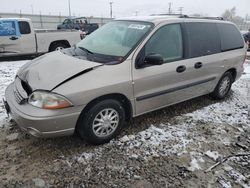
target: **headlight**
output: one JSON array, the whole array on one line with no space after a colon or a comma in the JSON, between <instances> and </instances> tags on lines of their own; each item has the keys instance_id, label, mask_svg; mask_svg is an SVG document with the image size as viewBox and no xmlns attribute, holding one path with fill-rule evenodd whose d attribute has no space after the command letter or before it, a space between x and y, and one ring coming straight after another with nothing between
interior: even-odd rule
<instances>
[{"instance_id":1,"label":"headlight","mask_svg":"<svg viewBox=\"0 0 250 188\"><path fill-rule=\"evenodd\" d=\"M30 95L28 100L29 104L30 104L36 107L45 109L49 109L53 110L54 109L59 109L66 108L72 106L72 104L69 100L62 96L54 93L43 91L35 91Z\"/></svg>"}]
</instances>

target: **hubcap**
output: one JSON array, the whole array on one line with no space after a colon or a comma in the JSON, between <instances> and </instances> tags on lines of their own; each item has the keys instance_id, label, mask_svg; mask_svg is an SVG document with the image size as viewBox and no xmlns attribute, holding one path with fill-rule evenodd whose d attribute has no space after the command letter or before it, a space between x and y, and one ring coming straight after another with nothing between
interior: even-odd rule
<instances>
[{"instance_id":1,"label":"hubcap","mask_svg":"<svg viewBox=\"0 0 250 188\"><path fill-rule=\"evenodd\" d=\"M112 134L117 128L119 124L119 115L117 111L113 109L109 108L103 110L96 115L93 122L92 127L94 134L99 137L106 137Z\"/></svg>"},{"instance_id":2,"label":"hubcap","mask_svg":"<svg viewBox=\"0 0 250 188\"><path fill-rule=\"evenodd\" d=\"M58 47L54 50L59 51L65 48L62 47L60 46Z\"/></svg>"},{"instance_id":3,"label":"hubcap","mask_svg":"<svg viewBox=\"0 0 250 188\"><path fill-rule=\"evenodd\" d=\"M228 92L230 85L230 79L227 77L223 78L223 80L221 82L219 90L220 95L223 96Z\"/></svg>"}]
</instances>

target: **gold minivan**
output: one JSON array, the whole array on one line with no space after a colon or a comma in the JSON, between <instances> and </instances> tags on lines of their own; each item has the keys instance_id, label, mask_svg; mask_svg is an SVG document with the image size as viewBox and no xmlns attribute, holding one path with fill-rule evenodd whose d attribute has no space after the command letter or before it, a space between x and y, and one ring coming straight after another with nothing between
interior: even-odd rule
<instances>
[{"instance_id":1,"label":"gold minivan","mask_svg":"<svg viewBox=\"0 0 250 188\"><path fill-rule=\"evenodd\" d=\"M44 55L25 64L18 72L13 83L8 86L5 95L5 106L8 112L21 128L33 136L44 137L71 135L76 131L90 143L99 144L107 142L118 134L125 121L133 117L158 109L203 95L209 94L217 99L223 99L228 93L233 82L242 75L246 49L240 32L234 24L218 19L205 19L180 16L150 16L148 17L138 17L115 20L103 26L84 39L73 47Z\"/></svg>"}]
</instances>

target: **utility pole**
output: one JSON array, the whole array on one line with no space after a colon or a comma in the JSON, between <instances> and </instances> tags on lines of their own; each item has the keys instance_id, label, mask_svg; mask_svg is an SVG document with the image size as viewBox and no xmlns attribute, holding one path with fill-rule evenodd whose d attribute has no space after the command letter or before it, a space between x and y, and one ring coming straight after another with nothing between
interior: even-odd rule
<instances>
[{"instance_id":1,"label":"utility pole","mask_svg":"<svg viewBox=\"0 0 250 188\"><path fill-rule=\"evenodd\" d=\"M169 2L169 9L168 13L171 14L173 12L171 10L172 2Z\"/></svg>"},{"instance_id":2,"label":"utility pole","mask_svg":"<svg viewBox=\"0 0 250 188\"><path fill-rule=\"evenodd\" d=\"M69 12L69 17L71 17L71 7L70 0L68 0L68 4Z\"/></svg>"},{"instance_id":3,"label":"utility pole","mask_svg":"<svg viewBox=\"0 0 250 188\"><path fill-rule=\"evenodd\" d=\"M113 2L109 2L110 6L110 18L112 18L112 13L113 15L112 8Z\"/></svg>"},{"instance_id":4,"label":"utility pole","mask_svg":"<svg viewBox=\"0 0 250 188\"><path fill-rule=\"evenodd\" d=\"M34 13L34 9L32 3L31 6L32 16Z\"/></svg>"},{"instance_id":5,"label":"utility pole","mask_svg":"<svg viewBox=\"0 0 250 188\"><path fill-rule=\"evenodd\" d=\"M181 16L183 12L183 8L185 7L179 7L180 14Z\"/></svg>"},{"instance_id":6,"label":"utility pole","mask_svg":"<svg viewBox=\"0 0 250 188\"><path fill-rule=\"evenodd\" d=\"M40 10L40 20L41 28L43 28L43 23L42 16L42 12Z\"/></svg>"}]
</instances>

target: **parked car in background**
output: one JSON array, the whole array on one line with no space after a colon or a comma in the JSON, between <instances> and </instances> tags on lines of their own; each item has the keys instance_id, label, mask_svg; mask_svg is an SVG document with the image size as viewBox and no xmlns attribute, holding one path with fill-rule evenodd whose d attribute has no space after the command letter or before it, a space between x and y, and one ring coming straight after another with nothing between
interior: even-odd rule
<instances>
[{"instance_id":1,"label":"parked car in background","mask_svg":"<svg viewBox=\"0 0 250 188\"><path fill-rule=\"evenodd\" d=\"M137 17L116 20L106 24L78 43L75 47L47 54L28 63L19 70L13 83L8 86L5 93L5 107L19 126L30 134L39 137L46 137L70 135L76 131L83 138L92 143L99 144L107 142L118 134L125 122L131 118L174 104L200 96L209 94L216 99L222 99L227 96L233 83L242 75L245 58L245 51L243 38L235 25L229 22L219 20L182 17L176 16L152 16L143 18Z\"/></svg>"},{"instance_id":2,"label":"parked car in background","mask_svg":"<svg viewBox=\"0 0 250 188\"><path fill-rule=\"evenodd\" d=\"M100 27L98 25L97 23L88 23L87 19L84 17L79 17L77 18L68 18L64 20L62 24L58 25L57 28L58 30L63 29L74 29L84 31L86 35L90 34L91 33Z\"/></svg>"},{"instance_id":3,"label":"parked car in background","mask_svg":"<svg viewBox=\"0 0 250 188\"><path fill-rule=\"evenodd\" d=\"M74 30L66 30L68 31L62 30L61 31L55 30L49 30L43 29L35 30L30 19L24 18L0 18L0 58L5 57L25 55L37 55L56 50L70 47L80 41L82 36L82 32Z\"/></svg>"},{"instance_id":4,"label":"parked car in background","mask_svg":"<svg viewBox=\"0 0 250 188\"><path fill-rule=\"evenodd\" d=\"M248 46L248 51L250 51L250 29L247 31L243 31L241 32L244 38L244 39Z\"/></svg>"}]
</instances>

